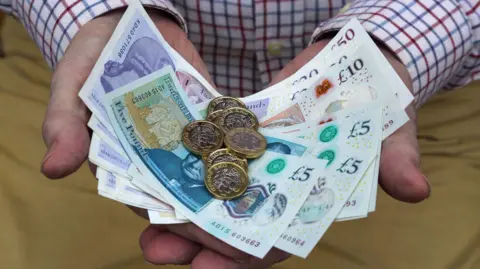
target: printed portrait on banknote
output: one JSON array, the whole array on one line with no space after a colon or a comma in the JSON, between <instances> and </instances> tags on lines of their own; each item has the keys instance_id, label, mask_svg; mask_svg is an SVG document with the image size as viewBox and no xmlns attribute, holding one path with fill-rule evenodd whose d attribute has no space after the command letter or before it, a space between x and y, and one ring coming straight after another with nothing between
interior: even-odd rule
<instances>
[{"instance_id":1,"label":"printed portrait on banknote","mask_svg":"<svg viewBox=\"0 0 480 269\"><path fill-rule=\"evenodd\" d=\"M113 90L162 68L167 65L174 66L172 61L168 54L159 42L149 37L142 37L133 43L126 52L121 50L119 53L127 53L122 62L119 61L111 60L105 63L103 75L101 77L101 83L106 93L113 91Z\"/></svg>"},{"instance_id":2,"label":"printed portrait on banknote","mask_svg":"<svg viewBox=\"0 0 480 269\"><path fill-rule=\"evenodd\" d=\"M195 155L189 154L183 159L176 155L172 152L161 149L146 149L147 152L150 158L155 164L170 181L170 184L179 188L186 195L187 195L197 203L202 205L205 204L212 199L212 196L210 195L205 187L204 181L205 173L205 166L201 158L196 157Z\"/></svg>"}]
</instances>

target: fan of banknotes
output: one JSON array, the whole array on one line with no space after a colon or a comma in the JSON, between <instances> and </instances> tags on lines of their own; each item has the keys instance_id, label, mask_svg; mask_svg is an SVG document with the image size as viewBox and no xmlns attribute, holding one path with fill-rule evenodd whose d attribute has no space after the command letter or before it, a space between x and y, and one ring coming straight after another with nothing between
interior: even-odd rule
<instances>
[{"instance_id":1,"label":"fan of banknotes","mask_svg":"<svg viewBox=\"0 0 480 269\"><path fill-rule=\"evenodd\" d=\"M414 98L358 21L354 18L340 30L327 47L290 77L256 94L243 98L222 96L184 59L167 43L138 1L132 1L79 94L93 114L88 124L93 132L88 159L97 165L98 194L116 201L148 210L151 223L170 224L192 222L219 239L249 254L262 258L273 246L305 259L333 222L363 218L375 210L378 181L381 142L409 120L404 109Z\"/></svg>"}]
</instances>

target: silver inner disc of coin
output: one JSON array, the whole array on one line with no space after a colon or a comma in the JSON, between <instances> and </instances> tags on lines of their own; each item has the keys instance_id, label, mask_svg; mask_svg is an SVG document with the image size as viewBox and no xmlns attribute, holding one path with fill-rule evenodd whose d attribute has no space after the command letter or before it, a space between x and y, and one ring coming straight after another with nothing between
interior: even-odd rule
<instances>
[{"instance_id":1,"label":"silver inner disc of coin","mask_svg":"<svg viewBox=\"0 0 480 269\"><path fill-rule=\"evenodd\" d=\"M243 185L241 173L235 168L229 167L220 168L216 170L212 180L212 185L217 189L220 194L229 194L237 192Z\"/></svg>"},{"instance_id":2,"label":"silver inner disc of coin","mask_svg":"<svg viewBox=\"0 0 480 269\"><path fill-rule=\"evenodd\" d=\"M262 140L257 137L256 136L249 133L244 132L240 132L238 133L233 133L231 141L232 141L234 146L240 148L253 150L254 149L258 149L262 147Z\"/></svg>"},{"instance_id":3,"label":"silver inner disc of coin","mask_svg":"<svg viewBox=\"0 0 480 269\"><path fill-rule=\"evenodd\" d=\"M234 162L234 163L238 162L238 159L234 156L230 154L224 154L217 157L212 161L212 165L221 162Z\"/></svg>"},{"instance_id":4,"label":"silver inner disc of coin","mask_svg":"<svg viewBox=\"0 0 480 269\"><path fill-rule=\"evenodd\" d=\"M247 115L239 112L235 113L231 113L226 116L223 123L224 123L225 127L226 127L230 130L234 128L251 128L255 126L255 124L254 119Z\"/></svg>"},{"instance_id":5,"label":"silver inner disc of coin","mask_svg":"<svg viewBox=\"0 0 480 269\"><path fill-rule=\"evenodd\" d=\"M215 147L218 143L219 138L215 129L212 125L206 124L201 124L196 127L192 129L189 135L189 138L193 145L199 149L204 148L210 148Z\"/></svg>"},{"instance_id":6,"label":"silver inner disc of coin","mask_svg":"<svg viewBox=\"0 0 480 269\"><path fill-rule=\"evenodd\" d=\"M226 100L223 100L214 106L214 111L221 110L223 110L234 107L241 107L236 100L228 99L224 99Z\"/></svg>"}]
</instances>

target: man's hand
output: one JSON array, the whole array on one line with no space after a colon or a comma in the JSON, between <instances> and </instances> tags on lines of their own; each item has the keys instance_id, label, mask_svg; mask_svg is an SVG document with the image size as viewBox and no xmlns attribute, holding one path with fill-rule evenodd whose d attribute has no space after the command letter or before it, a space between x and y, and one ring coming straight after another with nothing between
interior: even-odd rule
<instances>
[{"instance_id":1,"label":"man's hand","mask_svg":"<svg viewBox=\"0 0 480 269\"><path fill-rule=\"evenodd\" d=\"M41 169L46 176L53 179L64 178L77 170L87 158L90 142L90 136L87 126L90 114L86 107L78 96L79 91L83 85L114 30L124 11L118 10L95 19L83 26L72 41L54 73L51 88L51 95L43 127L43 137L48 149L43 161ZM156 264L192 264L194 269L209 268L267 268L272 264L289 256L273 249L263 260L259 260L224 243L190 223L173 225L151 225L141 234L140 243L146 261ZM205 64L194 47L180 27L174 22L151 9L148 13L168 43L178 52L205 78L213 85ZM136 214L148 219L146 211L142 209L130 207ZM91 171L95 174L95 166L90 164Z\"/></svg>"},{"instance_id":2,"label":"man's hand","mask_svg":"<svg viewBox=\"0 0 480 269\"><path fill-rule=\"evenodd\" d=\"M380 163L380 179L379 183L386 192L393 197L401 201L414 203L419 202L427 198L430 194L430 187L426 178L420 170L420 159L417 139L416 136L416 111L411 103L405 110L411 120L382 142L382 147ZM308 62L328 44L329 40L325 39L317 42L306 49L292 61L281 70L271 82L272 85L279 82L293 74ZM412 83L407 70L403 64L388 50L380 45L380 49L408 88L412 92Z\"/></svg>"}]
</instances>

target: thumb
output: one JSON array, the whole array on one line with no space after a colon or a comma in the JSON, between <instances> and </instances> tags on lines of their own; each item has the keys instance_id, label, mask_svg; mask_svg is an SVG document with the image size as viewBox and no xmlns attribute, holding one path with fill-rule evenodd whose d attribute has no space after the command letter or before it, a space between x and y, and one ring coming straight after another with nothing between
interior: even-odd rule
<instances>
[{"instance_id":1,"label":"thumb","mask_svg":"<svg viewBox=\"0 0 480 269\"><path fill-rule=\"evenodd\" d=\"M90 140L87 124L89 113L86 107L78 96L79 91L83 85L119 20L124 11L118 10L90 21L82 27L72 40L53 75L51 89L51 95L43 127L43 137L48 149L42 163L41 171L46 176L53 179L65 177L77 170L86 159L88 152Z\"/></svg>"},{"instance_id":2,"label":"thumb","mask_svg":"<svg viewBox=\"0 0 480 269\"><path fill-rule=\"evenodd\" d=\"M80 99L77 95L79 89L78 85L68 85L72 83L65 80L72 78L68 76L62 77L63 70L60 64L52 82L52 92L43 126L43 137L48 150L42 162L41 170L44 175L52 179L62 178L76 171L87 157L89 146L89 135L87 127L88 113L87 109Z\"/></svg>"},{"instance_id":3,"label":"thumb","mask_svg":"<svg viewBox=\"0 0 480 269\"><path fill-rule=\"evenodd\" d=\"M406 109L408 110L411 120L386 139L382 145L379 176L380 184L385 191L394 198L401 201L414 203L419 202L427 198L430 194L430 186L427 179L420 170L420 157L417 139L415 122L412 118L413 108Z\"/></svg>"}]
</instances>

